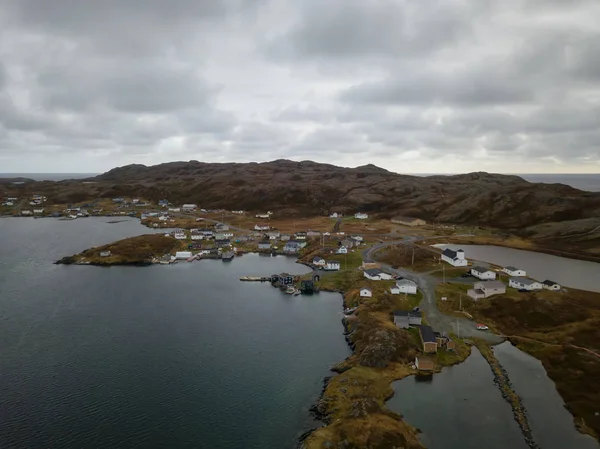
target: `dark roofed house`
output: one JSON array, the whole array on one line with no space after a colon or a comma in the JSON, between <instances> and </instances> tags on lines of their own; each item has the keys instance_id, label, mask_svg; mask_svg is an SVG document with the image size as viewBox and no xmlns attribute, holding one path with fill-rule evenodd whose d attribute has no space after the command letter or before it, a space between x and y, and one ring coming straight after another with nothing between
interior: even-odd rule
<instances>
[{"instance_id":1,"label":"dark roofed house","mask_svg":"<svg viewBox=\"0 0 600 449\"><path fill-rule=\"evenodd\" d=\"M289 285L294 283L294 277L290 274L285 272L278 275L274 275L272 278L272 282L277 282L284 285Z\"/></svg>"},{"instance_id":2,"label":"dark roofed house","mask_svg":"<svg viewBox=\"0 0 600 449\"><path fill-rule=\"evenodd\" d=\"M412 325L415 326L421 325L422 321L422 312L418 311L393 311L394 322L397 327L407 329Z\"/></svg>"},{"instance_id":3,"label":"dark roofed house","mask_svg":"<svg viewBox=\"0 0 600 449\"><path fill-rule=\"evenodd\" d=\"M231 243L229 239L219 239L214 241L215 245L215 246L220 248L222 247L229 246Z\"/></svg>"},{"instance_id":4,"label":"dark roofed house","mask_svg":"<svg viewBox=\"0 0 600 449\"><path fill-rule=\"evenodd\" d=\"M420 337L423 344L423 352L428 353L437 353L437 349L438 345L437 340L435 333L431 327L426 325L420 325L419 328Z\"/></svg>"},{"instance_id":5,"label":"dark roofed house","mask_svg":"<svg viewBox=\"0 0 600 449\"><path fill-rule=\"evenodd\" d=\"M548 280L544 280L542 283L542 287L545 289L552 290L557 291L555 290L560 290L561 286L557 283L553 281Z\"/></svg>"}]
</instances>

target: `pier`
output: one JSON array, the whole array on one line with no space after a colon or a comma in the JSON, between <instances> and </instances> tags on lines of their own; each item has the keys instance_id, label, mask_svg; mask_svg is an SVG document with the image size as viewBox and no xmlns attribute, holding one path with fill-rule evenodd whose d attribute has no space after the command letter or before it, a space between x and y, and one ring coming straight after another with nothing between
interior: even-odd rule
<instances>
[{"instance_id":1,"label":"pier","mask_svg":"<svg viewBox=\"0 0 600 449\"><path fill-rule=\"evenodd\" d=\"M240 278L240 281L252 281L267 282L271 282L271 277L250 276L244 276Z\"/></svg>"}]
</instances>

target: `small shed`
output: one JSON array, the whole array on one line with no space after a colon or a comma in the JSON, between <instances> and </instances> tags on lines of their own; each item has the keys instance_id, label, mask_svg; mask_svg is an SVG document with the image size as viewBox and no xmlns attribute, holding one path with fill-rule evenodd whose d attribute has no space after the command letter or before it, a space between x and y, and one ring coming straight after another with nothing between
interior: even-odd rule
<instances>
[{"instance_id":1,"label":"small shed","mask_svg":"<svg viewBox=\"0 0 600 449\"><path fill-rule=\"evenodd\" d=\"M415 360L415 368L421 371L433 371L434 369L434 362L431 358L424 356L417 356Z\"/></svg>"},{"instance_id":2,"label":"small shed","mask_svg":"<svg viewBox=\"0 0 600 449\"><path fill-rule=\"evenodd\" d=\"M366 287L362 287L360 290L360 297L372 297L372 291L370 288Z\"/></svg>"}]
</instances>

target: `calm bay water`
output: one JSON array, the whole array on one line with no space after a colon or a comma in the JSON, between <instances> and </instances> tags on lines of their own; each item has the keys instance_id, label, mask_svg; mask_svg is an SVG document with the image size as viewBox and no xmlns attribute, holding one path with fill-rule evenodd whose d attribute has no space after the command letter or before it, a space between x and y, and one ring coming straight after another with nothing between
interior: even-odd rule
<instances>
[{"instance_id":1,"label":"calm bay water","mask_svg":"<svg viewBox=\"0 0 600 449\"><path fill-rule=\"evenodd\" d=\"M528 276L540 281L548 279L565 286L588 291L600 292L600 264L598 263L565 258L541 253L488 245L435 245L441 247L455 249L462 248L467 258L495 264L502 266L514 266L526 270Z\"/></svg>"},{"instance_id":2,"label":"calm bay water","mask_svg":"<svg viewBox=\"0 0 600 449\"><path fill-rule=\"evenodd\" d=\"M523 436L512 415L512 409L493 382L493 375L489 366L475 347L472 353L464 363L443 369L441 373L433 375L429 381L420 381L414 376L395 382L393 386L396 394L386 403L390 409L404 415L407 421L422 431L421 440L429 449L528 449ZM553 383L547 376L540 362L507 343L503 343L494 349L498 358L508 372L515 389L523 398L535 441L541 449L599 449L597 441L578 432L573 424L573 418L564 408L564 403L558 394Z\"/></svg>"},{"instance_id":3,"label":"calm bay water","mask_svg":"<svg viewBox=\"0 0 600 449\"><path fill-rule=\"evenodd\" d=\"M0 346L2 364L0 368L0 448L56 447L139 448L187 447L200 448L293 448L298 434L317 425L309 418L308 407L316 399L329 366L349 355L341 327L341 296L323 293L309 297L290 297L265 284L239 282L238 277L285 271L300 273L307 269L288 258L246 255L231 262L205 261L168 266L100 268L96 267L51 265L53 260L92 246L148 231L135 221L113 224L94 219L67 221L0 218Z\"/></svg>"}]
</instances>

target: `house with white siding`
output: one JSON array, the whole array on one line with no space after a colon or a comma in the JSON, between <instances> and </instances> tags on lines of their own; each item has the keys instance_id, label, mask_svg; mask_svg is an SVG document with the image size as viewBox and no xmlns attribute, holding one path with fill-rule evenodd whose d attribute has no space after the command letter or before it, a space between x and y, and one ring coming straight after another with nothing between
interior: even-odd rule
<instances>
[{"instance_id":1,"label":"house with white siding","mask_svg":"<svg viewBox=\"0 0 600 449\"><path fill-rule=\"evenodd\" d=\"M463 266L467 266L468 264L467 260L466 260L464 251L461 249L456 250L452 250L447 248L442 252L441 259L446 262L453 266L458 267Z\"/></svg>"},{"instance_id":2,"label":"house with white siding","mask_svg":"<svg viewBox=\"0 0 600 449\"><path fill-rule=\"evenodd\" d=\"M475 277L481 280L495 280L496 278L496 273L493 271L487 268L479 266L476 266L471 268L470 273Z\"/></svg>"},{"instance_id":3,"label":"house with white siding","mask_svg":"<svg viewBox=\"0 0 600 449\"><path fill-rule=\"evenodd\" d=\"M365 213L359 212L354 215L354 218L359 219L368 219L369 217L369 215Z\"/></svg>"},{"instance_id":4,"label":"house with white siding","mask_svg":"<svg viewBox=\"0 0 600 449\"><path fill-rule=\"evenodd\" d=\"M542 287L545 289L551 290L555 291L560 290L561 286L557 283L549 280L546 280L542 282Z\"/></svg>"},{"instance_id":5,"label":"house with white siding","mask_svg":"<svg viewBox=\"0 0 600 449\"><path fill-rule=\"evenodd\" d=\"M197 205L195 204L183 204L181 208L181 210L185 212L194 211L197 209Z\"/></svg>"},{"instance_id":6,"label":"house with white siding","mask_svg":"<svg viewBox=\"0 0 600 449\"><path fill-rule=\"evenodd\" d=\"M348 248L344 246L340 246L336 251L336 254L348 254Z\"/></svg>"},{"instance_id":7,"label":"house with white siding","mask_svg":"<svg viewBox=\"0 0 600 449\"><path fill-rule=\"evenodd\" d=\"M509 287L515 288L515 289L532 291L536 290L540 290L543 288L542 283L528 278L522 277L511 277L509 280Z\"/></svg>"},{"instance_id":8,"label":"house with white siding","mask_svg":"<svg viewBox=\"0 0 600 449\"><path fill-rule=\"evenodd\" d=\"M360 297L372 297L372 291L370 288L366 287L362 287L360 290Z\"/></svg>"},{"instance_id":9,"label":"house with white siding","mask_svg":"<svg viewBox=\"0 0 600 449\"><path fill-rule=\"evenodd\" d=\"M498 294L502 294L506 293L506 288L505 284L500 281L492 280L493 281L476 282L473 289L469 289L467 293L468 296L476 300L486 298Z\"/></svg>"},{"instance_id":10,"label":"house with white siding","mask_svg":"<svg viewBox=\"0 0 600 449\"><path fill-rule=\"evenodd\" d=\"M373 269L366 269L363 273L365 278L372 280L388 280L393 279L391 275L380 270L376 268L371 268Z\"/></svg>"},{"instance_id":11,"label":"house with white siding","mask_svg":"<svg viewBox=\"0 0 600 449\"><path fill-rule=\"evenodd\" d=\"M325 259L319 256L313 257L312 264L318 266L323 267L327 264L326 263Z\"/></svg>"},{"instance_id":12,"label":"house with white siding","mask_svg":"<svg viewBox=\"0 0 600 449\"><path fill-rule=\"evenodd\" d=\"M507 266L502 269L502 271L510 276L515 277L524 277L527 275L525 270L520 269L512 266Z\"/></svg>"},{"instance_id":13,"label":"house with white siding","mask_svg":"<svg viewBox=\"0 0 600 449\"><path fill-rule=\"evenodd\" d=\"M186 234L184 230L177 230L173 232L173 237L176 239L180 240L184 240L187 238Z\"/></svg>"},{"instance_id":14,"label":"house with white siding","mask_svg":"<svg viewBox=\"0 0 600 449\"><path fill-rule=\"evenodd\" d=\"M327 261L325 266L325 270L330 271L339 271L340 269L340 262L334 260L330 260L328 261Z\"/></svg>"},{"instance_id":15,"label":"house with white siding","mask_svg":"<svg viewBox=\"0 0 600 449\"><path fill-rule=\"evenodd\" d=\"M389 289L392 294L399 294L403 293L408 294L417 294L417 285L414 281L407 279L401 279L396 282L396 284Z\"/></svg>"}]
</instances>

